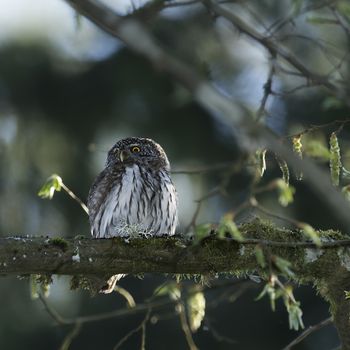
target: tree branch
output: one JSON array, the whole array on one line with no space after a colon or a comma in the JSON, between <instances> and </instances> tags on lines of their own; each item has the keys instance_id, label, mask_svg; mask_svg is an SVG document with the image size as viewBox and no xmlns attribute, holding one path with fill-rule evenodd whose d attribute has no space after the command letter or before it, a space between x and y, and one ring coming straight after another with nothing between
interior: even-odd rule
<instances>
[{"instance_id":1,"label":"tree branch","mask_svg":"<svg viewBox=\"0 0 350 350\"><path fill-rule=\"evenodd\" d=\"M345 298L344 291L350 290L350 241L337 231L317 231L323 244L321 248L317 248L312 242L306 240L301 231L281 229L269 224L256 220L238 227L245 240L239 243L231 239L219 239L212 235L202 240L199 244L187 246L178 238L134 238L127 242L121 238L105 239L76 238L72 239L35 237L9 237L0 239L0 274L17 275L40 274L63 274L87 277L92 276L104 277L120 273L172 273L207 274L222 272L238 275L256 272L266 276L266 271L258 265L256 253L256 246L260 247L266 258L271 259L273 269L279 272L278 265L274 266L273 257L277 256L290 262L293 275L288 275L299 283L314 283L330 303L334 321L342 340L344 349L350 349L348 331L350 324L350 301ZM71 324L70 320L58 320L62 324ZM80 323L92 320L81 318ZM115 311L106 316L115 317Z\"/></svg>"},{"instance_id":2,"label":"tree branch","mask_svg":"<svg viewBox=\"0 0 350 350\"><path fill-rule=\"evenodd\" d=\"M350 241L336 231L318 231L323 242L322 250L317 250L315 244L305 239L302 233L278 228L255 219L255 221L244 224L239 228L245 240L239 243L232 239L220 239L210 236L196 245L187 246L177 238L137 238L131 239L127 242L121 238L105 239L76 238L72 239L35 237L9 237L0 239L0 274L32 274L103 275L122 273L183 273L204 274L212 272L253 271L257 269L257 265L254 250L256 244L268 249L271 254L278 255L290 261L294 265L295 273L309 280L315 280L315 269L317 269L317 278L329 276L330 269L338 270L344 262L340 260L337 253L339 249L346 250L350 245ZM306 254L313 253L321 256L310 264L304 265Z\"/></svg>"}]
</instances>

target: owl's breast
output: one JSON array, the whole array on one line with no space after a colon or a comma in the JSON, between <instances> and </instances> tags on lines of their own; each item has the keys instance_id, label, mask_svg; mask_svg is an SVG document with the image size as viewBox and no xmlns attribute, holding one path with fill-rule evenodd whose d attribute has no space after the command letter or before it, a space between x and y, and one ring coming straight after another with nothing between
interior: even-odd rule
<instances>
[{"instance_id":1,"label":"owl's breast","mask_svg":"<svg viewBox=\"0 0 350 350\"><path fill-rule=\"evenodd\" d=\"M176 191L168 175L161 172L153 173L137 165L125 167L124 172L119 181L114 184L102 203L94 221L93 228L97 237L130 236L135 232L142 232L152 235L158 235L162 233L173 234L176 226L177 214Z\"/></svg>"}]
</instances>

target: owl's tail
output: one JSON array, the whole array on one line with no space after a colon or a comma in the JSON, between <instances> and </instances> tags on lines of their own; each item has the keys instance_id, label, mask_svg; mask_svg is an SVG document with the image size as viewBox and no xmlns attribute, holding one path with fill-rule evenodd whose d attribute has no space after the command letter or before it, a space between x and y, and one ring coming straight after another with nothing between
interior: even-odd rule
<instances>
[{"instance_id":1,"label":"owl's tail","mask_svg":"<svg viewBox=\"0 0 350 350\"><path fill-rule=\"evenodd\" d=\"M119 274L111 276L108 280L107 280L105 285L101 288L99 292L101 293L108 294L112 292L113 292L114 289L117 282L122 278L126 276L125 274Z\"/></svg>"}]
</instances>

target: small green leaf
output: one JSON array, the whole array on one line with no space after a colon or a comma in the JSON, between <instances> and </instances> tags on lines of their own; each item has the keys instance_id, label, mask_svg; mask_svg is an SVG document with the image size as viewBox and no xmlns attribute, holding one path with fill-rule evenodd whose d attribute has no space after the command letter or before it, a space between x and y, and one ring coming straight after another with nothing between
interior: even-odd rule
<instances>
[{"instance_id":1,"label":"small green leaf","mask_svg":"<svg viewBox=\"0 0 350 350\"><path fill-rule=\"evenodd\" d=\"M299 223L298 226L302 231L305 236L313 241L316 245L320 247L322 244L321 240L318 233L317 232L312 226L306 223Z\"/></svg>"},{"instance_id":2,"label":"small green leaf","mask_svg":"<svg viewBox=\"0 0 350 350\"><path fill-rule=\"evenodd\" d=\"M232 213L228 213L224 215L220 221L217 232L219 238L225 238L228 233L235 241L242 242L244 239L241 233L233 220L233 215Z\"/></svg>"},{"instance_id":3,"label":"small green leaf","mask_svg":"<svg viewBox=\"0 0 350 350\"><path fill-rule=\"evenodd\" d=\"M258 171L261 178L264 174L266 170L266 154L267 150L265 149L260 149L256 151L256 157L257 159Z\"/></svg>"},{"instance_id":4,"label":"small green leaf","mask_svg":"<svg viewBox=\"0 0 350 350\"><path fill-rule=\"evenodd\" d=\"M282 258L278 256L274 255L272 258L272 260L275 265L279 270L282 273L289 277L293 277L295 275L293 271L290 268L292 264L289 261Z\"/></svg>"},{"instance_id":5,"label":"small green leaf","mask_svg":"<svg viewBox=\"0 0 350 350\"><path fill-rule=\"evenodd\" d=\"M258 264L263 268L267 267L266 266L266 263L263 250L260 245L256 245L254 249L255 254Z\"/></svg>"},{"instance_id":6,"label":"small green leaf","mask_svg":"<svg viewBox=\"0 0 350 350\"><path fill-rule=\"evenodd\" d=\"M340 174L342 167L340 152L340 149L337 136L335 132L333 132L330 137L330 142L329 140L330 148L330 163L331 177L332 183L335 187L339 185L339 180Z\"/></svg>"},{"instance_id":7,"label":"small green leaf","mask_svg":"<svg viewBox=\"0 0 350 350\"><path fill-rule=\"evenodd\" d=\"M348 300L350 299L350 291L344 291L345 295L345 299Z\"/></svg>"},{"instance_id":8,"label":"small green leaf","mask_svg":"<svg viewBox=\"0 0 350 350\"><path fill-rule=\"evenodd\" d=\"M293 186L289 186L286 182L281 179L277 179L276 181L278 192L279 190L279 197L278 199L280 204L285 207L289 205L288 204L292 203L294 199L295 189Z\"/></svg>"},{"instance_id":9,"label":"small green leaf","mask_svg":"<svg viewBox=\"0 0 350 350\"><path fill-rule=\"evenodd\" d=\"M288 312L289 318L289 328L297 331L301 328L303 330L304 326L302 319L302 311L300 307L300 302L295 302L297 301L291 302L289 299L285 304Z\"/></svg>"},{"instance_id":10,"label":"small green leaf","mask_svg":"<svg viewBox=\"0 0 350 350\"><path fill-rule=\"evenodd\" d=\"M198 291L193 294L190 294L188 298L187 299L187 306L188 316L190 328L192 332L196 332L199 328L205 316L206 301L205 298L204 293L200 291Z\"/></svg>"},{"instance_id":11,"label":"small green leaf","mask_svg":"<svg viewBox=\"0 0 350 350\"><path fill-rule=\"evenodd\" d=\"M206 224L201 224L196 226L195 228L194 237L194 242L195 244L198 243L205 238L209 236L213 228L213 225L209 223L204 223Z\"/></svg>"},{"instance_id":12,"label":"small green leaf","mask_svg":"<svg viewBox=\"0 0 350 350\"><path fill-rule=\"evenodd\" d=\"M302 139L302 134L295 136L292 140L293 150L296 155L301 159L303 158L303 147L301 139ZM303 176L302 172L300 171L296 171L296 176L297 180L302 180Z\"/></svg>"},{"instance_id":13,"label":"small green leaf","mask_svg":"<svg viewBox=\"0 0 350 350\"><path fill-rule=\"evenodd\" d=\"M41 198L45 198L52 199L55 192L56 191L60 191L62 187L63 182L61 177L56 174L53 174L47 179L45 183L39 191L38 194Z\"/></svg>"},{"instance_id":14,"label":"small green leaf","mask_svg":"<svg viewBox=\"0 0 350 350\"><path fill-rule=\"evenodd\" d=\"M266 284L262 291L255 300L259 300L266 295L268 295L270 300L270 303L272 311L275 311L275 302L278 297L276 293L276 289L274 284L273 279Z\"/></svg>"}]
</instances>

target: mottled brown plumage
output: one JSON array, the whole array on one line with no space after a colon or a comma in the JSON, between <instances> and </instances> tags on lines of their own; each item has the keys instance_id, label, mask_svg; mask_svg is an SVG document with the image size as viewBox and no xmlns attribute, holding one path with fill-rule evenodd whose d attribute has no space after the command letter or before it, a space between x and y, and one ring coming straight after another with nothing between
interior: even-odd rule
<instances>
[{"instance_id":1,"label":"mottled brown plumage","mask_svg":"<svg viewBox=\"0 0 350 350\"><path fill-rule=\"evenodd\" d=\"M92 235L97 238L106 238L118 236L128 237L140 234L151 236L174 235L177 222L177 194L170 177L170 164L162 147L150 139L131 137L119 141L112 147L108 153L105 169L98 175L90 190L88 200L89 215ZM111 278L105 291L110 292L121 275L116 275Z\"/></svg>"}]
</instances>

